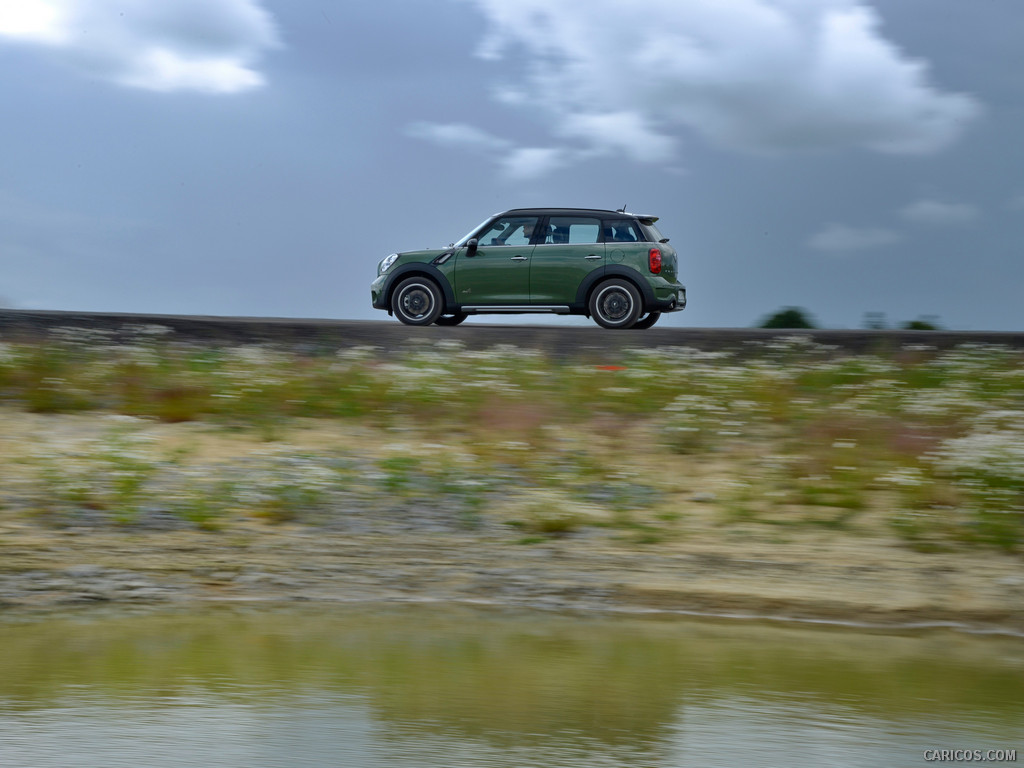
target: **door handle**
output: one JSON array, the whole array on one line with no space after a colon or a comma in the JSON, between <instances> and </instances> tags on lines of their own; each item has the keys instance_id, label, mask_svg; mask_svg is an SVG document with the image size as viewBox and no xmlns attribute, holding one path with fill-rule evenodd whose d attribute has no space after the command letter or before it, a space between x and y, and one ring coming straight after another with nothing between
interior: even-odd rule
<instances>
[{"instance_id":1,"label":"door handle","mask_svg":"<svg viewBox=\"0 0 1024 768\"><path fill-rule=\"evenodd\" d=\"M583 257L587 260L596 260L604 258L603 256L594 254L591 254L585 257Z\"/></svg>"},{"instance_id":2,"label":"door handle","mask_svg":"<svg viewBox=\"0 0 1024 768\"><path fill-rule=\"evenodd\" d=\"M526 261L528 257L519 255L511 257L510 256L510 260L517 261Z\"/></svg>"}]
</instances>

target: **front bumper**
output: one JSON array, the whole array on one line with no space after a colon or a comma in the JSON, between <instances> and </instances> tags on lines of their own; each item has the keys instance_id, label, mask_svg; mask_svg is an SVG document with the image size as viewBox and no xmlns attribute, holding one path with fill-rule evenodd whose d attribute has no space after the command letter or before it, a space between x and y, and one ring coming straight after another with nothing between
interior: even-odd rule
<instances>
[{"instance_id":1,"label":"front bumper","mask_svg":"<svg viewBox=\"0 0 1024 768\"><path fill-rule=\"evenodd\" d=\"M386 280L386 275L380 275L370 284L371 292L372 306L377 309L387 309L386 296L384 289Z\"/></svg>"}]
</instances>

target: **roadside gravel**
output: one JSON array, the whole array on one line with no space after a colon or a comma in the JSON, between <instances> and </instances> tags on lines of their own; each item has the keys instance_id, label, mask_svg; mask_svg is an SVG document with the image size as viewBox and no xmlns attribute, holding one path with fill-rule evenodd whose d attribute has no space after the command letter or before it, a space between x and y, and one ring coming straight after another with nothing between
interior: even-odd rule
<instances>
[{"instance_id":1,"label":"roadside gravel","mask_svg":"<svg viewBox=\"0 0 1024 768\"><path fill-rule=\"evenodd\" d=\"M557 610L692 613L899 627L956 626L975 631L1024 632L1024 580L1014 562L958 555L926 555L883 547L791 546L780 549L755 544L722 546L698 542L654 548L622 545L585 534L526 547L473 534L367 534L356 537L293 526L239 528L228 533L172 532L146 534L86 531L44 532L7 525L0 539L0 605L7 609L55 608L88 603L176 604L215 601L444 602L530 607Z\"/></svg>"}]
</instances>

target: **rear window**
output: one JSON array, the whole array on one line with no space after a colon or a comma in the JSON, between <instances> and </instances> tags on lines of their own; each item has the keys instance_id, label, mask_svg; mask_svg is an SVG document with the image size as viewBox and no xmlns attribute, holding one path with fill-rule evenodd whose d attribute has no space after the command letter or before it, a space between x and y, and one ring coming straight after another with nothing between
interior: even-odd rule
<instances>
[{"instance_id":1,"label":"rear window","mask_svg":"<svg viewBox=\"0 0 1024 768\"><path fill-rule=\"evenodd\" d=\"M653 242L659 242L663 240L667 240L660 232L653 222L649 222L640 221L640 227L644 232L647 240Z\"/></svg>"}]
</instances>

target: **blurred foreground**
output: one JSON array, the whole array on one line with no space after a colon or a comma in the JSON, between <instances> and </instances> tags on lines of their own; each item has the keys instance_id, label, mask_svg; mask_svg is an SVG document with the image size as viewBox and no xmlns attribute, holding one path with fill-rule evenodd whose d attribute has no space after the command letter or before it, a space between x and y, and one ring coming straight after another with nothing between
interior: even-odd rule
<instances>
[{"instance_id":1,"label":"blurred foreground","mask_svg":"<svg viewBox=\"0 0 1024 768\"><path fill-rule=\"evenodd\" d=\"M473 351L452 340L395 356L362 347L308 356L269 346L209 347L158 336L115 345L71 334L45 343L0 346L0 601L13 606L50 606L93 601L174 602L200 599L461 601L563 608L757 615L895 625L950 623L969 628L1024 632L1024 364L1021 351L973 344L946 351L905 347L887 354L850 354L794 336L746 347L742 355L680 348L623 350L613 366L507 346Z\"/></svg>"}]
</instances>

